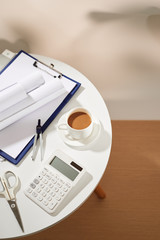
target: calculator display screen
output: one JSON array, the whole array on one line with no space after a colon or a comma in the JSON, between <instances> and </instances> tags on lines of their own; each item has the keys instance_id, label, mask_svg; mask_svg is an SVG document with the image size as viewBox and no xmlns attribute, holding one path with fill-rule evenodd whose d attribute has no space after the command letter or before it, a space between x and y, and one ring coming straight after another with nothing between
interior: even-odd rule
<instances>
[{"instance_id":1,"label":"calculator display screen","mask_svg":"<svg viewBox=\"0 0 160 240\"><path fill-rule=\"evenodd\" d=\"M74 181L74 180L77 176L80 173L71 167L66 163L63 160L59 159L56 155L50 163L50 165L56 169L71 180Z\"/></svg>"}]
</instances>

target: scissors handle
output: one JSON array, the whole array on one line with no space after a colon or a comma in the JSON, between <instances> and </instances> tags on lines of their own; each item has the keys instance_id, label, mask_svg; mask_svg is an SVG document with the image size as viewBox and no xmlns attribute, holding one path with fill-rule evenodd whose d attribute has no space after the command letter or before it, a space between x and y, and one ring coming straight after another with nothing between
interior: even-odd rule
<instances>
[{"instance_id":1,"label":"scissors handle","mask_svg":"<svg viewBox=\"0 0 160 240\"><path fill-rule=\"evenodd\" d=\"M0 180L2 187L2 191L1 189L0 194L4 195L7 200L10 200L15 199L15 194L14 192L15 190L18 186L18 178L12 171L8 171L6 172L5 172L3 176L0 179Z\"/></svg>"}]
</instances>

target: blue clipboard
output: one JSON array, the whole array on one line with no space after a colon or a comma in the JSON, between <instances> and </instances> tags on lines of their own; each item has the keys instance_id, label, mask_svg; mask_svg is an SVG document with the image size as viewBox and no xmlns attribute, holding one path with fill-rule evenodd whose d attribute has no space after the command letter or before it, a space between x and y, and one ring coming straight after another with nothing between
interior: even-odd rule
<instances>
[{"instance_id":1,"label":"blue clipboard","mask_svg":"<svg viewBox=\"0 0 160 240\"><path fill-rule=\"evenodd\" d=\"M49 117L45 122L42 127L42 132L44 132L51 123L62 109L69 101L79 88L81 85L82 84L70 78L62 73L62 76L66 78L69 81L73 81L75 84L74 88L72 89L61 103L56 109ZM19 153L16 157L13 157L2 149L0 149L0 156L1 156L5 159L14 164L18 164L29 150L33 145L34 139L34 135L30 140ZM22 53L25 54L35 60L39 62L39 60L22 50L4 67L0 73L1 74L16 60Z\"/></svg>"}]
</instances>

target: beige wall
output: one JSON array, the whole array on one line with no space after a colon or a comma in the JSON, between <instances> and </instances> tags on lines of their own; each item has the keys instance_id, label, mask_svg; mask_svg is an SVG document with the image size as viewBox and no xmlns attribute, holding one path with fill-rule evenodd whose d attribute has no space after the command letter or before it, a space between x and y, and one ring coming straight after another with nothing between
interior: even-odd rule
<instances>
[{"instance_id":1,"label":"beige wall","mask_svg":"<svg viewBox=\"0 0 160 240\"><path fill-rule=\"evenodd\" d=\"M49 56L67 63L83 73L99 90L107 104L112 119L160 119L160 58L160 1L147 0L72 0L0 0L0 52L7 48L13 51L17 51L23 49L29 52Z\"/></svg>"}]
</instances>

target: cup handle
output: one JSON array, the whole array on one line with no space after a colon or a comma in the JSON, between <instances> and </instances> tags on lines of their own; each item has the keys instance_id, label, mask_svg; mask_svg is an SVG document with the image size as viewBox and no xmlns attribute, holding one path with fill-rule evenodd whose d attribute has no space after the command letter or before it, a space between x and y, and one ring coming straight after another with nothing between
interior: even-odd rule
<instances>
[{"instance_id":1,"label":"cup handle","mask_svg":"<svg viewBox=\"0 0 160 240\"><path fill-rule=\"evenodd\" d=\"M61 124L59 124L58 127L59 130L67 130L67 124L63 123Z\"/></svg>"}]
</instances>

